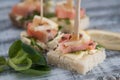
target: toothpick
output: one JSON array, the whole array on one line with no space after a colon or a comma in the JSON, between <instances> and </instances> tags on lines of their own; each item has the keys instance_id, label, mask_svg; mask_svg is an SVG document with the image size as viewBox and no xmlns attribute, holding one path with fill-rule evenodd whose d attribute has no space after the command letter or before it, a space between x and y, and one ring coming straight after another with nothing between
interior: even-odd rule
<instances>
[{"instance_id":1,"label":"toothpick","mask_svg":"<svg viewBox=\"0 0 120 80\"><path fill-rule=\"evenodd\" d=\"M73 8L73 0L67 0L67 4L68 8Z\"/></svg>"},{"instance_id":2,"label":"toothpick","mask_svg":"<svg viewBox=\"0 0 120 80\"><path fill-rule=\"evenodd\" d=\"M40 8L41 8L40 12L41 18L41 22L43 18L43 0L41 0Z\"/></svg>"},{"instance_id":3,"label":"toothpick","mask_svg":"<svg viewBox=\"0 0 120 80\"><path fill-rule=\"evenodd\" d=\"M74 35L75 35L77 40L79 40L79 33L80 21L80 12L81 0L77 0L76 6L75 9L76 13L74 26Z\"/></svg>"}]
</instances>

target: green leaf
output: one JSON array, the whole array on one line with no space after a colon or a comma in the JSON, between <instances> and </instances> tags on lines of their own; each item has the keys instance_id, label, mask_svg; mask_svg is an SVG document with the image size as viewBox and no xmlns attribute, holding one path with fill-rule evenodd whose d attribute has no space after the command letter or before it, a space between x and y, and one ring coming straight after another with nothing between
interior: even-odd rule
<instances>
[{"instance_id":1,"label":"green leaf","mask_svg":"<svg viewBox=\"0 0 120 80\"><path fill-rule=\"evenodd\" d=\"M5 67L7 66L3 65L1 66L0 67L0 73L4 71L5 69L6 71Z\"/></svg>"},{"instance_id":2,"label":"green leaf","mask_svg":"<svg viewBox=\"0 0 120 80\"><path fill-rule=\"evenodd\" d=\"M8 60L8 64L15 70L18 71L25 70L29 69L32 65L32 60L28 58L27 57L24 61L19 64L15 64L11 59Z\"/></svg>"},{"instance_id":3,"label":"green leaf","mask_svg":"<svg viewBox=\"0 0 120 80\"><path fill-rule=\"evenodd\" d=\"M10 46L9 51L9 57L11 58L15 57L18 52L21 48L21 42L22 41L18 40L16 41Z\"/></svg>"},{"instance_id":4,"label":"green leaf","mask_svg":"<svg viewBox=\"0 0 120 80\"><path fill-rule=\"evenodd\" d=\"M65 19L64 19L67 25L68 23L68 25L71 24L70 20L67 18Z\"/></svg>"},{"instance_id":5,"label":"green leaf","mask_svg":"<svg viewBox=\"0 0 120 80\"><path fill-rule=\"evenodd\" d=\"M36 40L34 38L30 38L31 42L31 45L34 46L36 45Z\"/></svg>"},{"instance_id":6,"label":"green leaf","mask_svg":"<svg viewBox=\"0 0 120 80\"><path fill-rule=\"evenodd\" d=\"M49 66L45 65L41 65L35 64L30 68L37 70L46 71L50 71L51 70Z\"/></svg>"},{"instance_id":7,"label":"green leaf","mask_svg":"<svg viewBox=\"0 0 120 80\"><path fill-rule=\"evenodd\" d=\"M46 16L44 17L50 18L55 17L55 14L53 13L49 13L44 15Z\"/></svg>"},{"instance_id":8,"label":"green leaf","mask_svg":"<svg viewBox=\"0 0 120 80\"><path fill-rule=\"evenodd\" d=\"M58 26L58 31L60 31L63 27L64 26Z\"/></svg>"},{"instance_id":9,"label":"green leaf","mask_svg":"<svg viewBox=\"0 0 120 80\"><path fill-rule=\"evenodd\" d=\"M6 63L6 59L2 56L0 56L0 65L5 65Z\"/></svg>"},{"instance_id":10,"label":"green leaf","mask_svg":"<svg viewBox=\"0 0 120 80\"><path fill-rule=\"evenodd\" d=\"M5 58L1 56L0 59L0 72L4 72L2 71L6 70L7 65L6 60Z\"/></svg>"},{"instance_id":11,"label":"green leaf","mask_svg":"<svg viewBox=\"0 0 120 80\"><path fill-rule=\"evenodd\" d=\"M33 63L43 65L47 65L46 59L45 58L42 53L39 52L34 49L28 45L23 43L22 42L22 47L25 52L28 53L29 58L31 59Z\"/></svg>"},{"instance_id":12,"label":"green leaf","mask_svg":"<svg viewBox=\"0 0 120 80\"><path fill-rule=\"evenodd\" d=\"M51 71L43 71L32 69L27 69L29 70L19 71L22 73L29 75L37 76L41 76L49 73Z\"/></svg>"},{"instance_id":13,"label":"green leaf","mask_svg":"<svg viewBox=\"0 0 120 80\"><path fill-rule=\"evenodd\" d=\"M51 71L50 70L49 66L37 65L33 66L30 68L30 69L22 71L21 72L25 74L33 75L38 76L47 74Z\"/></svg>"},{"instance_id":14,"label":"green leaf","mask_svg":"<svg viewBox=\"0 0 120 80\"><path fill-rule=\"evenodd\" d=\"M36 39L32 38L28 38L31 40L31 44L34 48L35 46L39 48L39 52L40 50L42 54L43 51L43 48L36 43Z\"/></svg>"},{"instance_id":15,"label":"green leaf","mask_svg":"<svg viewBox=\"0 0 120 80\"><path fill-rule=\"evenodd\" d=\"M97 46L96 44L96 49L104 48L103 47L103 46L98 44Z\"/></svg>"},{"instance_id":16,"label":"green leaf","mask_svg":"<svg viewBox=\"0 0 120 80\"><path fill-rule=\"evenodd\" d=\"M11 59L14 64L19 64L23 62L27 57L27 53L26 53L22 50L20 50L15 57Z\"/></svg>"}]
</instances>

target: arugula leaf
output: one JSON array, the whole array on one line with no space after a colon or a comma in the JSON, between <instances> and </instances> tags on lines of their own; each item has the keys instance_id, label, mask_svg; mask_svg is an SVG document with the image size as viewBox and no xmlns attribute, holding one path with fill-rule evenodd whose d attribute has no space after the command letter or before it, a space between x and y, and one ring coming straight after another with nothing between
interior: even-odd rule
<instances>
[{"instance_id":1,"label":"arugula leaf","mask_svg":"<svg viewBox=\"0 0 120 80\"><path fill-rule=\"evenodd\" d=\"M42 53L39 52L34 49L28 45L23 43L22 44L22 49L27 53L28 53L29 58L31 59L33 63L43 65L47 65L47 62L45 58Z\"/></svg>"},{"instance_id":2,"label":"arugula leaf","mask_svg":"<svg viewBox=\"0 0 120 80\"><path fill-rule=\"evenodd\" d=\"M21 42L22 41L18 40L16 41L10 46L9 51L9 57L11 58L15 57L19 50L21 50Z\"/></svg>"}]
</instances>

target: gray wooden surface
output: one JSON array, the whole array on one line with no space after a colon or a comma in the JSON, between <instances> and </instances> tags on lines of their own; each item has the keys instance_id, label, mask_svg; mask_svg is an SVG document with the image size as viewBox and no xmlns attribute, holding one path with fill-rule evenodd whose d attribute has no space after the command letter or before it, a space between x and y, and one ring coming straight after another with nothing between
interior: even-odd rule
<instances>
[{"instance_id":1,"label":"gray wooden surface","mask_svg":"<svg viewBox=\"0 0 120 80\"><path fill-rule=\"evenodd\" d=\"M40 77L35 77L22 75L18 73L10 72L6 72L2 74L0 74L0 80L120 80L120 51L114 51L106 50L107 58L104 62L97 67L92 70L92 71L85 75L80 75L73 72L72 72L65 70L59 68L53 67L51 73L47 75ZM82 0L82 6L87 9L87 13L90 17L91 21L90 28L105 30L116 32L120 32L120 0ZM11 45L13 41L20 38L19 35L21 31L23 31L22 29L18 29L14 27L13 26L10 21L8 15L8 14L10 11L10 10L14 3L15 4L19 2L19 0L0 0L0 55L6 56L10 45ZM53 1L57 1L59 0L55 0Z\"/></svg>"}]
</instances>

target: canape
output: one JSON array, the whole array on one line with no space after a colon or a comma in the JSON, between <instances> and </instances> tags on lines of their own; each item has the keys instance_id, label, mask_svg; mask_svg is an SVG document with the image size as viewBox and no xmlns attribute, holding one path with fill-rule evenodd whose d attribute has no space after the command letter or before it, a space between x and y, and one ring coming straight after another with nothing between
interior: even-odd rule
<instances>
[{"instance_id":1,"label":"canape","mask_svg":"<svg viewBox=\"0 0 120 80\"><path fill-rule=\"evenodd\" d=\"M35 44L35 48L39 48L40 51L40 48L45 49L47 49L47 45L46 47L47 42L51 41L52 40L57 36L58 32L58 25L52 21L44 17L42 18L39 16L35 16L32 22L28 24L28 26L27 31L22 32L21 35L21 40L25 43L32 46L33 45Z\"/></svg>"},{"instance_id":2,"label":"canape","mask_svg":"<svg viewBox=\"0 0 120 80\"><path fill-rule=\"evenodd\" d=\"M10 18L13 24L18 27L26 28L28 23L32 21L33 17L36 15L40 15L40 0L24 0L19 3L13 6L11 11L9 15ZM47 15L50 13L50 9L51 3L50 5L50 0L49 1L45 1L44 6L44 14Z\"/></svg>"},{"instance_id":3,"label":"canape","mask_svg":"<svg viewBox=\"0 0 120 80\"><path fill-rule=\"evenodd\" d=\"M55 40L57 44L56 47L57 48L52 49L47 53L48 63L52 65L53 65L66 69L73 71L74 71L81 74L85 74L89 71L91 70L96 66L104 61L106 57L105 53L105 49L103 47L99 46L100 45L92 40L91 39L87 33L83 31L80 31L79 36L80 36L79 40L75 40L73 34L63 34L59 37L60 38Z\"/></svg>"},{"instance_id":4,"label":"canape","mask_svg":"<svg viewBox=\"0 0 120 80\"><path fill-rule=\"evenodd\" d=\"M74 23L75 13L75 9L73 5L71 6L73 7L69 7L67 2L59 2L56 6L55 11L56 17L53 17L52 20L54 20L57 24L58 22L59 27L61 27L61 31L63 32L67 32L68 33L73 31ZM80 19L81 17L80 23L80 27L81 25L80 29L84 29L88 28L89 24L89 18L86 14L85 9L81 8L80 11Z\"/></svg>"}]
</instances>

